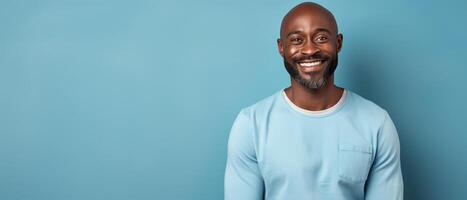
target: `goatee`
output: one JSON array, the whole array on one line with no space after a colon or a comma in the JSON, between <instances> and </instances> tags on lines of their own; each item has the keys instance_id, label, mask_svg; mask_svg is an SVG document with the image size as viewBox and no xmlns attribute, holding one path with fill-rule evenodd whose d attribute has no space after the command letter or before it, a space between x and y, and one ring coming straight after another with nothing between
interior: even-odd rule
<instances>
[{"instance_id":1,"label":"goatee","mask_svg":"<svg viewBox=\"0 0 467 200\"><path fill-rule=\"evenodd\" d=\"M328 61L331 61L326 65L324 67L325 72L324 70L323 76L318 79L311 79L313 78L308 79L301 76L296 66L287 62L284 57L284 64L287 71L292 78L302 85L311 90L316 90L321 88L324 87L329 79L334 73L337 67L338 61L338 55L336 54L334 58L334 59L328 57L320 54L316 55L315 55L310 59L318 59L329 58L324 60ZM301 59L296 59L299 60L303 60Z\"/></svg>"}]
</instances>

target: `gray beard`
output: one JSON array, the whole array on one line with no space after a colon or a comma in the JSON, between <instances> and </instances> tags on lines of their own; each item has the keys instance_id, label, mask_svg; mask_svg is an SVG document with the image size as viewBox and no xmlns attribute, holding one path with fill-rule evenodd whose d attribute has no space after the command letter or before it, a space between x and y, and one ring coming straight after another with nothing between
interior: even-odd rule
<instances>
[{"instance_id":1,"label":"gray beard","mask_svg":"<svg viewBox=\"0 0 467 200\"><path fill-rule=\"evenodd\" d=\"M325 86L327 82L327 77L324 76L317 80L309 79L305 79L299 75L298 75L294 77L293 77L296 81L307 88L311 90L316 90L321 88Z\"/></svg>"},{"instance_id":2,"label":"gray beard","mask_svg":"<svg viewBox=\"0 0 467 200\"><path fill-rule=\"evenodd\" d=\"M323 87L327 84L328 80L328 78L332 76L333 75L338 63L338 56L336 55L335 59L331 60L331 63L330 63L326 66L325 71L322 77L316 80L314 79L306 79L301 76L300 75L298 69L294 67L294 66L290 64L284 59L283 59L285 67L290 76L303 86L311 90L315 90L319 89Z\"/></svg>"}]
</instances>

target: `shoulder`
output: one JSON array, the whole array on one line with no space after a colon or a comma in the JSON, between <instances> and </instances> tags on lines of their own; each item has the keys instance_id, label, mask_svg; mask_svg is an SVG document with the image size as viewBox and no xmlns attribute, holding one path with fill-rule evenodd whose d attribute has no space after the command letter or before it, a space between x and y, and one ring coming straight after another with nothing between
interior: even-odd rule
<instances>
[{"instance_id":1,"label":"shoulder","mask_svg":"<svg viewBox=\"0 0 467 200\"><path fill-rule=\"evenodd\" d=\"M273 106L275 101L278 96L280 97L281 93L277 92L270 96L263 99L253 104L248 106L241 109L236 118L230 132L229 140L228 144L230 152L245 152L249 154L253 156L257 138L256 124L263 121L261 119L267 116L267 110L270 110Z\"/></svg>"},{"instance_id":2,"label":"shoulder","mask_svg":"<svg viewBox=\"0 0 467 200\"><path fill-rule=\"evenodd\" d=\"M372 122L373 125L380 126L388 117L389 119L389 115L386 109L383 108L372 101L363 97L358 94L351 91L347 90L350 106L348 106L351 111L352 115L356 117L365 119L365 121Z\"/></svg>"},{"instance_id":3,"label":"shoulder","mask_svg":"<svg viewBox=\"0 0 467 200\"><path fill-rule=\"evenodd\" d=\"M249 118L257 118L258 116L262 116L267 114L276 104L277 106L278 101L282 94L282 90L280 90L269 96L260 100L253 104L246 107L242 108L239 115L242 115Z\"/></svg>"}]
</instances>

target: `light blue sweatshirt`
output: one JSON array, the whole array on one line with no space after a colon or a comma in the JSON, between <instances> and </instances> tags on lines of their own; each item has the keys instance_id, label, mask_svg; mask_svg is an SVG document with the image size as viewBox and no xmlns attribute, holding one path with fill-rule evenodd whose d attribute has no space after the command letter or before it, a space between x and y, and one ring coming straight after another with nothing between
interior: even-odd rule
<instances>
[{"instance_id":1,"label":"light blue sweatshirt","mask_svg":"<svg viewBox=\"0 0 467 200\"><path fill-rule=\"evenodd\" d=\"M310 111L302 109L294 104L288 99L282 89L273 95L253 105L241 110L234 123L229 136L227 162L225 174L224 195L226 200L336 200L403 200L403 182L400 163L400 150L399 141L396 129L390 117L386 111L375 104L350 91L346 90L337 104L332 107L322 111Z\"/></svg>"}]
</instances>

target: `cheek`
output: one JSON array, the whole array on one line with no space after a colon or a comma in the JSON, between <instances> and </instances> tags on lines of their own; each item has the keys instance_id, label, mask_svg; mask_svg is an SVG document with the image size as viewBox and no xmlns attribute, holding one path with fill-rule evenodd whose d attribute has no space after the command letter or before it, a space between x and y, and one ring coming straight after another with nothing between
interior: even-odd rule
<instances>
[{"instance_id":1,"label":"cheek","mask_svg":"<svg viewBox=\"0 0 467 200\"><path fill-rule=\"evenodd\" d=\"M333 55L336 53L337 53L337 47L335 43L330 43L322 47L323 50Z\"/></svg>"},{"instance_id":2,"label":"cheek","mask_svg":"<svg viewBox=\"0 0 467 200\"><path fill-rule=\"evenodd\" d=\"M293 47L285 49L284 53L287 58L289 58L289 59L294 57L299 51L299 49L295 47Z\"/></svg>"}]
</instances>

